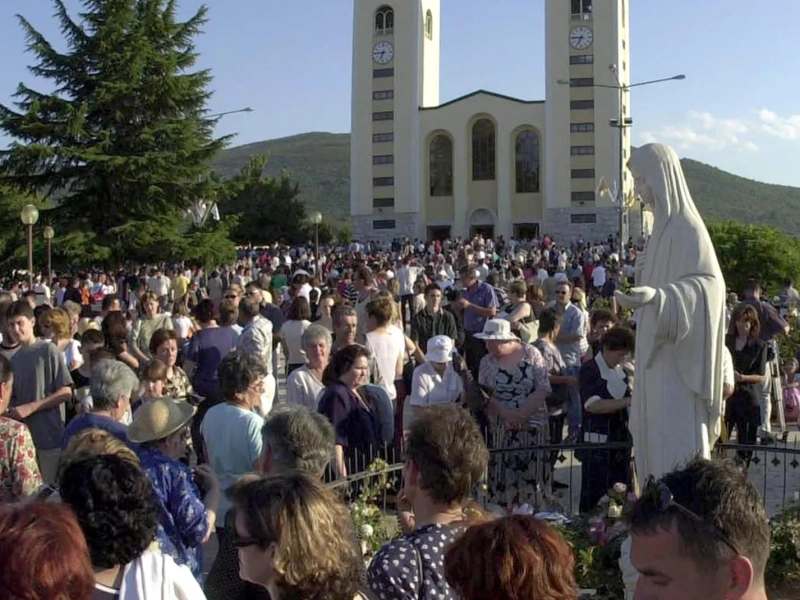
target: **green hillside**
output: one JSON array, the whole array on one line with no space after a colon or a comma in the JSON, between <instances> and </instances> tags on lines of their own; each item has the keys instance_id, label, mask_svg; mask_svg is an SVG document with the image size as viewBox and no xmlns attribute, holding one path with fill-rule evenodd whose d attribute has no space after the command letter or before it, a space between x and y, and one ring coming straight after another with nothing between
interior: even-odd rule
<instances>
[{"instance_id":1,"label":"green hillside","mask_svg":"<svg viewBox=\"0 0 800 600\"><path fill-rule=\"evenodd\" d=\"M213 166L223 176L234 176L252 155L268 153L269 158L265 171L275 177L285 170L299 183L302 199L309 208L319 210L333 221L342 222L349 219L349 160L350 156L349 135L313 132L289 137L264 141L228 149L219 156ZM795 224L800 214L800 188L767 184L737 176L697 161L685 159L682 163L693 196L702 215L708 220L731 220L769 225L793 234L797 233Z\"/></svg>"}]
</instances>

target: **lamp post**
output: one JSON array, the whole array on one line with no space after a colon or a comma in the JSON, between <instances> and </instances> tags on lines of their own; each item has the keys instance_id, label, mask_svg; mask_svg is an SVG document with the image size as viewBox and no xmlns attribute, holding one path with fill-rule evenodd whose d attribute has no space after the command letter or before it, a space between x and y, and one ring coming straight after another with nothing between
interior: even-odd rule
<instances>
[{"instance_id":1,"label":"lamp post","mask_svg":"<svg viewBox=\"0 0 800 600\"><path fill-rule=\"evenodd\" d=\"M610 64L609 69L614 76L617 84L594 84L589 87L613 89L618 92L618 116L609 120L610 126L619 129L618 144L618 154L619 166L616 203L619 211L619 226L618 237L621 250L624 243L625 199L624 188L624 180L625 164L623 155L624 145L624 130L633 126L633 118L625 116L625 96L632 88L670 81L685 80L686 74L679 74L669 77L650 80L629 84L623 84L620 79L617 64ZM572 85L570 80L560 79L556 82L561 85Z\"/></svg>"},{"instance_id":2,"label":"lamp post","mask_svg":"<svg viewBox=\"0 0 800 600\"><path fill-rule=\"evenodd\" d=\"M206 116L205 119L213 119L232 114L248 112L253 112L254 109L250 107L245 107L245 108L229 111L222 112Z\"/></svg>"},{"instance_id":3,"label":"lamp post","mask_svg":"<svg viewBox=\"0 0 800 600\"><path fill-rule=\"evenodd\" d=\"M323 218L320 212L315 211L309 214L309 221L314 224L315 232L315 258L316 262L315 271L315 276L320 278L321 268L321 264L319 250L319 225Z\"/></svg>"},{"instance_id":4,"label":"lamp post","mask_svg":"<svg viewBox=\"0 0 800 600\"><path fill-rule=\"evenodd\" d=\"M47 273L46 282L48 286L52 276L52 241L54 237L54 229L50 226L46 226L43 231L43 236L45 240L46 250L46 255Z\"/></svg>"},{"instance_id":5,"label":"lamp post","mask_svg":"<svg viewBox=\"0 0 800 600\"><path fill-rule=\"evenodd\" d=\"M26 204L21 211L20 218L22 222L26 227L27 239L27 249L29 289L33 289L33 226L38 221L39 215L38 209L33 204Z\"/></svg>"}]
</instances>

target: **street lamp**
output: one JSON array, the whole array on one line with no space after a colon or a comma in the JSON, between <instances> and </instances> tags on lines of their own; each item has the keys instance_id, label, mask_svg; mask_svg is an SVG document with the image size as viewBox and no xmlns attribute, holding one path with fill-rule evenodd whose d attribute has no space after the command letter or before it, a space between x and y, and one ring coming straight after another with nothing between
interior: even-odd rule
<instances>
[{"instance_id":1,"label":"street lamp","mask_svg":"<svg viewBox=\"0 0 800 600\"><path fill-rule=\"evenodd\" d=\"M46 282L49 286L49 282L52 277L52 264L51 260L52 256L51 249L52 251L52 241L54 237L54 229L50 226L46 226L43 231L43 236L45 240L46 249L47 269L47 275Z\"/></svg>"},{"instance_id":2,"label":"street lamp","mask_svg":"<svg viewBox=\"0 0 800 600\"><path fill-rule=\"evenodd\" d=\"M219 118L223 116L232 114L248 112L253 112L254 109L250 107L245 107L245 108L229 111L222 112L206 116L205 119L212 119Z\"/></svg>"},{"instance_id":3,"label":"street lamp","mask_svg":"<svg viewBox=\"0 0 800 600\"><path fill-rule=\"evenodd\" d=\"M315 272L316 277L321 279L321 264L319 250L319 225L322 221L323 217L321 213L315 210L314 212L310 213L308 217L309 221L315 226L315 257L316 261Z\"/></svg>"},{"instance_id":4,"label":"street lamp","mask_svg":"<svg viewBox=\"0 0 800 600\"><path fill-rule=\"evenodd\" d=\"M29 289L33 289L33 226L38 221L39 215L38 209L33 204L26 204L21 211L20 218L22 222L26 227L27 239L28 276L29 282Z\"/></svg>"},{"instance_id":5,"label":"street lamp","mask_svg":"<svg viewBox=\"0 0 800 600\"><path fill-rule=\"evenodd\" d=\"M617 65L612 63L608 66L615 78L617 84L594 84L589 87L612 89L618 91L618 117L609 120L610 126L619 129L618 151L619 155L619 167L616 202L619 210L619 227L618 236L621 250L624 245L624 219L625 215L624 180L625 163L623 155L624 145L624 130L633 126L633 119L624 115L624 94L628 92L633 88L659 83L686 79L686 74L679 74L669 77L650 80L629 84L623 84L620 79ZM567 79L560 79L556 82L561 85L571 85L571 81Z\"/></svg>"}]
</instances>

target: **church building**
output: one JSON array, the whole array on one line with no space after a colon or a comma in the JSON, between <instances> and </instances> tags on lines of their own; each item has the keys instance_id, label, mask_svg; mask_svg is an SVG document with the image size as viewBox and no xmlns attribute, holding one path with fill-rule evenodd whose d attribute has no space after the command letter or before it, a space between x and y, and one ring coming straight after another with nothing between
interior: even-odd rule
<instances>
[{"instance_id":1,"label":"church building","mask_svg":"<svg viewBox=\"0 0 800 600\"><path fill-rule=\"evenodd\" d=\"M638 236L641 211L635 201L629 210L620 210L617 197L632 199L633 177L624 167L630 154L629 92L622 88L630 83L628 0L544 0L546 48L546 99L540 100L519 99L484 90L443 102L440 98L440 0L354 0L351 157L351 212L355 238L381 240L399 237L429 239L472 235L530 237L547 233L567 242L579 237L592 241L609 235Z\"/></svg>"}]
</instances>

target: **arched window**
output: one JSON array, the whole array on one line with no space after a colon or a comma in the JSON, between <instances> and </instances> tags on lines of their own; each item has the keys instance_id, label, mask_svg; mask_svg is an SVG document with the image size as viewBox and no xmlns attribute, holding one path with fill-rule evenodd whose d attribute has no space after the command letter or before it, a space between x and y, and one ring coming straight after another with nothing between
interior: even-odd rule
<instances>
[{"instance_id":1,"label":"arched window","mask_svg":"<svg viewBox=\"0 0 800 600\"><path fill-rule=\"evenodd\" d=\"M516 193L538 193L540 190L540 143L538 133L532 130L524 130L517 135L515 143L516 178Z\"/></svg>"},{"instance_id":2,"label":"arched window","mask_svg":"<svg viewBox=\"0 0 800 600\"><path fill-rule=\"evenodd\" d=\"M393 31L394 17L393 9L389 6L384 5L377 9L375 17L375 29L376 33L390 33Z\"/></svg>"},{"instance_id":3,"label":"arched window","mask_svg":"<svg viewBox=\"0 0 800 600\"><path fill-rule=\"evenodd\" d=\"M431 10L428 10L426 15L425 28L425 34L428 39L433 39L433 16Z\"/></svg>"},{"instance_id":4,"label":"arched window","mask_svg":"<svg viewBox=\"0 0 800 600\"><path fill-rule=\"evenodd\" d=\"M475 122L472 129L472 168L473 180L495 180L496 154L496 143L495 128L493 123L490 119L483 118Z\"/></svg>"},{"instance_id":5,"label":"arched window","mask_svg":"<svg viewBox=\"0 0 800 600\"><path fill-rule=\"evenodd\" d=\"M430 146L430 197L445 196L452 196L453 192L453 146L452 141L447 135L439 134L432 139Z\"/></svg>"}]
</instances>

